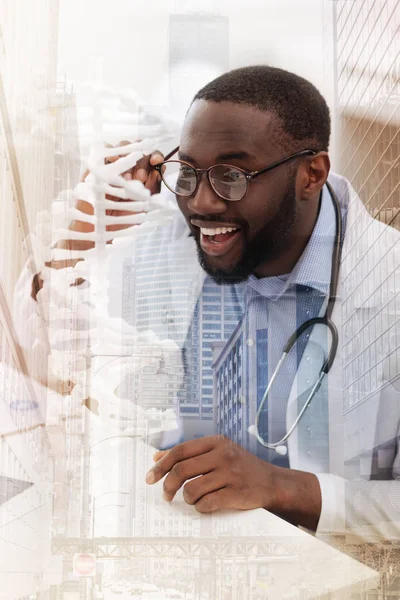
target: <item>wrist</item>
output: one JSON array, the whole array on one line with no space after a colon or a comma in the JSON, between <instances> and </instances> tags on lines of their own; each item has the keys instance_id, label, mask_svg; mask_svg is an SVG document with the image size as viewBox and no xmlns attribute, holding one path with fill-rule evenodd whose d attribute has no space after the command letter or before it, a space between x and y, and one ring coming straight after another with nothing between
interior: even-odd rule
<instances>
[{"instance_id":1,"label":"wrist","mask_svg":"<svg viewBox=\"0 0 400 600\"><path fill-rule=\"evenodd\" d=\"M284 468L276 467L277 471L275 475L275 495L272 507L266 507L272 512L296 525L302 526L313 531L317 529L319 519L321 512L322 502L320 485L316 476L311 473Z\"/></svg>"}]
</instances>

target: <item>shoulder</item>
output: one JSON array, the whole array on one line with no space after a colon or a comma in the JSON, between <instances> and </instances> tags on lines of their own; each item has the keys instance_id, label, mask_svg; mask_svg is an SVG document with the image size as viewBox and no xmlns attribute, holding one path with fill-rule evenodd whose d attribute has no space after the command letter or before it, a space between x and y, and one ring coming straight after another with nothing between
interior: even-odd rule
<instances>
[{"instance_id":1,"label":"shoulder","mask_svg":"<svg viewBox=\"0 0 400 600\"><path fill-rule=\"evenodd\" d=\"M330 173L329 180L338 198L345 221L345 231L341 262L342 294L350 306L368 308L378 305L384 305L392 307L393 303L398 304L400 300L398 293L399 285L396 279L396 272L400 263L400 232L394 228L374 218L369 212L348 180L338 174Z\"/></svg>"}]
</instances>

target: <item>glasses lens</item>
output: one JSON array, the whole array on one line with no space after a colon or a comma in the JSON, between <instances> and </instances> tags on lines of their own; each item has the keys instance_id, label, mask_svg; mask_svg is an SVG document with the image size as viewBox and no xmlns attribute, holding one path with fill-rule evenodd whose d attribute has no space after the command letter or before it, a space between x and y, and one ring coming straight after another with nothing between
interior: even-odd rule
<instances>
[{"instance_id":1,"label":"glasses lens","mask_svg":"<svg viewBox=\"0 0 400 600\"><path fill-rule=\"evenodd\" d=\"M196 181L197 175L193 168L185 164L178 161L166 161L163 166L164 167L163 178L164 182L171 191L178 195L184 196L188 196L192 195L196 187Z\"/></svg>"},{"instance_id":2,"label":"glasses lens","mask_svg":"<svg viewBox=\"0 0 400 600\"><path fill-rule=\"evenodd\" d=\"M235 201L241 200L245 194L247 189L247 179L243 172L233 167L221 165L217 165L210 170L210 182L216 192L226 200Z\"/></svg>"}]
</instances>

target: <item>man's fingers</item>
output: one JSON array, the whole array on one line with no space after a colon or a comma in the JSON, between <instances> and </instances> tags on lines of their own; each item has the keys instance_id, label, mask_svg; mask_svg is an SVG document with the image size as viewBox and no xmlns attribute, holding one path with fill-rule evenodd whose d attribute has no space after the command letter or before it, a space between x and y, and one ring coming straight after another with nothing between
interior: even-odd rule
<instances>
[{"instance_id":1,"label":"man's fingers","mask_svg":"<svg viewBox=\"0 0 400 600\"><path fill-rule=\"evenodd\" d=\"M159 173L155 170L153 170L149 175L145 184L145 187L150 190L151 194L154 194L159 192L160 191L161 179Z\"/></svg>"},{"instance_id":2,"label":"man's fingers","mask_svg":"<svg viewBox=\"0 0 400 600\"><path fill-rule=\"evenodd\" d=\"M138 179L140 181L144 184L148 184L145 186L150 190L150 185L152 186L159 180L158 177L154 176L154 172L158 176L157 172L153 170L153 166L163 161L163 155L158 151L154 151L151 155L147 155L141 158L136 164L133 171L133 175L134 179Z\"/></svg>"},{"instance_id":3,"label":"man's fingers","mask_svg":"<svg viewBox=\"0 0 400 600\"><path fill-rule=\"evenodd\" d=\"M150 164L153 166L162 162L163 162L164 158L163 154L159 151L154 151L150 156Z\"/></svg>"},{"instance_id":4,"label":"man's fingers","mask_svg":"<svg viewBox=\"0 0 400 600\"><path fill-rule=\"evenodd\" d=\"M122 158L128 155L125 153L121 153L121 154L114 156L107 157L105 160L105 163L108 164L115 162L121 158ZM135 167L126 172L121 175L128 180L132 180ZM115 148L123 148L123 147L131 144L131 142L127 140L123 140L116 144ZM113 148L113 146L109 144L105 144L106 148L107 147ZM142 141L140 140L136 140L134 143ZM116 200L121 201L120 198Z\"/></svg>"},{"instance_id":5,"label":"man's fingers","mask_svg":"<svg viewBox=\"0 0 400 600\"><path fill-rule=\"evenodd\" d=\"M204 454L214 448L220 436L209 436L196 440L188 441L177 445L168 451L168 453L159 460L146 475L146 482L149 484L154 484L164 477L174 466L177 463L190 458Z\"/></svg>"},{"instance_id":6,"label":"man's fingers","mask_svg":"<svg viewBox=\"0 0 400 600\"><path fill-rule=\"evenodd\" d=\"M156 462L162 458L169 450L159 450L154 453L153 458L154 462Z\"/></svg>"},{"instance_id":7,"label":"man's fingers","mask_svg":"<svg viewBox=\"0 0 400 600\"><path fill-rule=\"evenodd\" d=\"M183 497L186 503L190 505L194 505L204 496L223 488L228 483L220 478L223 477L223 472L219 471L212 471L188 482L184 485L183 492Z\"/></svg>"},{"instance_id":8,"label":"man's fingers","mask_svg":"<svg viewBox=\"0 0 400 600\"><path fill-rule=\"evenodd\" d=\"M208 473L216 467L215 455L211 452L194 457L187 460L181 461L175 464L165 479L163 485L163 495L165 500L170 501L173 499L176 493L187 480Z\"/></svg>"},{"instance_id":9,"label":"man's fingers","mask_svg":"<svg viewBox=\"0 0 400 600\"><path fill-rule=\"evenodd\" d=\"M152 169L147 180L145 187L150 190L151 194L159 193L161 184L161 177L158 171L154 169ZM149 163L151 167L160 163L164 161L164 157L160 151L156 151L150 155ZM166 169L163 167L163 171Z\"/></svg>"},{"instance_id":10,"label":"man's fingers","mask_svg":"<svg viewBox=\"0 0 400 600\"><path fill-rule=\"evenodd\" d=\"M157 172L152 169L154 165L162 162L164 158L162 153L158 150L149 155L144 156L129 170L121 175L127 180L137 179L142 182L152 193L159 192L160 178ZM108 164L115 162L127 154L122 153L118 155L105 158L105 163ZM125 140L121 140L114 148L122 148L130 144L132 142ZM84 182L90 171L86 170L81 179ZM112 144L104 143L105 147L113 148ZM111 198L120 202L123 200L113 197ZM136 139L135 143L142 141Z\"/></svg>"},{"instance_id":11,"label":"man's fingers","mask_svg":"<svg viewBox=\"0 0 400 600\"><path fill-rule=\"evenodd\" d=\"M211 513L223 509L229 509L235 507L234 497L234 493L230 488L225 487L225 488L217 490L202 497L195 505L196 510L201 513Z\"/></svg>"},{"instance_id":12,"label":"man's fingers","mask_svg":"<svg viewBox=\"0 0 400 600\"><path fill-rule=\"evenodd\" d=\"M150 156L144 156L137 161L133 169L133 178L138 180L145 184L147 180L149 173L151 169L150 164Z\"/></svg>"}]
</instances>

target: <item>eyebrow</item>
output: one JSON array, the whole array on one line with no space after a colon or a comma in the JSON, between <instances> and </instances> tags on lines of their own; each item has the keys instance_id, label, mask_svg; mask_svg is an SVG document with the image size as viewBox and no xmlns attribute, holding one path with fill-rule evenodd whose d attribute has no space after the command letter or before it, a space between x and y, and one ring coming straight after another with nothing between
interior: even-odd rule
<instances>
[{"instance_id":1,"label":"eyebrow","mask_svg":"<svg viewBox=\"0 0 400 600\"><path fill-rule=\"evenodd\" d=\"M230 152L221 154L216 157L216 164L221 162L234 159L238 160L242 159L256 161L256 156L243 151L234 151ZM195 159L189 155L179 152L179 159L195 165L196 163Z\"/></svg>"}]
</instances>

